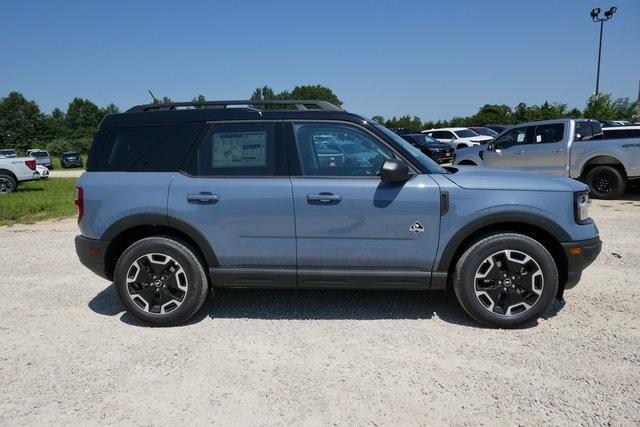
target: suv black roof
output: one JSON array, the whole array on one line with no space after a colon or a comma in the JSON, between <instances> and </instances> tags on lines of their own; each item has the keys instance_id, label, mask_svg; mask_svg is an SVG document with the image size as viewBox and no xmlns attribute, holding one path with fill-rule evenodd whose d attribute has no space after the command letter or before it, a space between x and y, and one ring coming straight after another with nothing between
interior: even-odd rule
<instances>
[{"instance_id":1,"label":"suv black roof","mask_svg":"<svg viewBox=\"0 0 640 427\"><path fill-rule=\"evenodd\" d=\"M183 102L157 104L148 104L135 106L123 113L106 115L100 127L158 126L169 126L192 121L251 120L312 119L321 119L357 121L365 119L360 116L343 110L336 106L325 101L315 100L266 100L262 101L240 100L225 101ZM255 107L272 105L288 106L296 109L260 109Z\"/></svg>"}]
</instances>

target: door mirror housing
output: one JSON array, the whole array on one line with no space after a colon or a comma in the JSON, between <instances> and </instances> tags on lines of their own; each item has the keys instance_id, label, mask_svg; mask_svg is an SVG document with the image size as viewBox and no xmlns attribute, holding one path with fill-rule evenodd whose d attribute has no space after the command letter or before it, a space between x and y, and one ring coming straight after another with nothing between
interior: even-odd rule
<instances>
[{"instance_id":1,"label":"door mirror housing","mask_svg":"<svg viewBox=\"0 0 640 427\"><path fill-rule=\"evenodd\" d=\"M409 168L403 161L395 159L391 159L385 161L382 166L380 174L380 177L383 182L390 183L397 183L404 182L408 180L410 176Z\"/></svg>"}]
</instances>

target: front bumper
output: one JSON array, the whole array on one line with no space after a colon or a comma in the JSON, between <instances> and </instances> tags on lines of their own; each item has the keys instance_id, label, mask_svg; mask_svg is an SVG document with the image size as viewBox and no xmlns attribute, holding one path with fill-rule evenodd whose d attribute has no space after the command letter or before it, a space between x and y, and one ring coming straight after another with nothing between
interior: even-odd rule
<instances>
[{"instance_id":1,"label":"front bumper","mask_svg":"<svg viewBox=\"0 0 640 427\"><path fill-rule=\"evenodd\" d=\"M108 280L113 280L109 276L106 271L105 259L106 251L110 242L100 240L90 239L80 235L75 236L75 242L76 252L81 263L90 270L99 276Z\"/></svg>"},{"instance_id":2,"label":"front bumper","mask_svg":"<svg viewBox=\"0 0 640 427\"><path fill-rule=\"evenodd\" d=\"M596 237L586 240L561 243L566 256L568 271L567 282L564 289L570 289L577 285L580 280L582 271L590 265L597 257L601 251L602 243L598 235Z\"/></svg>"}]
</instances>

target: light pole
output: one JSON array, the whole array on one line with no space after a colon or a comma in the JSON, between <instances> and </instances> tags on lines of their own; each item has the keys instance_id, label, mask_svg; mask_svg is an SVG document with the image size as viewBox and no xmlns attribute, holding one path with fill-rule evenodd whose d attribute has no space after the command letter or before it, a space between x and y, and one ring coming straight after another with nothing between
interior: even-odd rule
<instances>
[{"instance_id":1,"label":"light pole","mask_svg":"<svg viewBox=\"0 0 640 427\"><path fill-rule=\"evenodd\" d=\"M599 82L600 72L601 52L602 46L603 24L607 21L612 18L614 14L617 10L617 7L613 6L609 10L604 12L604 16L600 17L601 8L595 8L591 10L590 15L594 23L595 22L600 22L599 47L598 54L597 73L595 94L594 105L594 118L596 118L597 110L597 106L599 95Z\"/></svg>"}]
</instances>

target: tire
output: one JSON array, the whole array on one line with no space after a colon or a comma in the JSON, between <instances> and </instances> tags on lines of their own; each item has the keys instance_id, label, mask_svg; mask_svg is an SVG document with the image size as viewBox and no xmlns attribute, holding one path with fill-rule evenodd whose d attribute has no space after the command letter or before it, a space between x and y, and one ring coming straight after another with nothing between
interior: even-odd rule
<instances>
[{"instance_id":1,"label":"tire","mask_svg":"<svg viewBox=\"0 0 640 427\"><path fill-rule=\"evenodd\" d=\"M618 198L623 194L626 188L626 180L622 173L615 167L604 165L596 166L588 171L585 176L585 182L590 188L591 193L594 198L609 200Z\"/></svg>"},{"instance_id":2,"label":"tire","mask_svg":"<svg viewBox=\"0 0 640 427\"><path fill-rule=\"evenodd\" d=\"M455 151L456 150L466 148L468 148L468 145L463 143L456 145Z\"/></svg>"},{"instance_id":3,"label":"tire","mask_svg":"<svg viewBox=\"0 0 640 427\"><path fill-rule=\"evenodd\" d=\"M0 195L14 192L17 188L17 183L16 179L12 176L8 174L4 173L0 173Z\"/></svg>"},{"instance_id":4,"label":"tire","mask_svg":"<svg viewBox=\"0 0 640 427\"><path fill-rule=\"evenodd\" d=\"M184 323L200 309L206 299L208 283L204 268L194 251L187 243L173 238L159 236L141 239L126 249L117 262L114 276L119 299L129 312L146 323L159 326L171 326ZM162 278L162 271L167 274ZM174 270L169 271L172 266Z\"/></svg>"},{"instance_id":5,"label":"tire","mask_svg":"<svg viewBox=\"0 0 640 427\"><path fill-rule=\"evenodd\" d=\"M517 327L533 322L553 303L558 287L558 273L555 261L545 247L535 240L524 235L509 233L501 233L484 238L467 249L457 262L454 275L454 289L459 302L467 313L478 322L489 327L510 328Z\"/></svg>"},{"instance_id":6,"label":"tire","mask_svg":"<svg viewBox=\"0 0 640 427\"><path fill-rule=\"evenodd\" d=\"M477 164L475 162L471 161L460 161L462 162L458 163L459 165L468 166L477 166Z\"/></svg>"}]
</instances>

